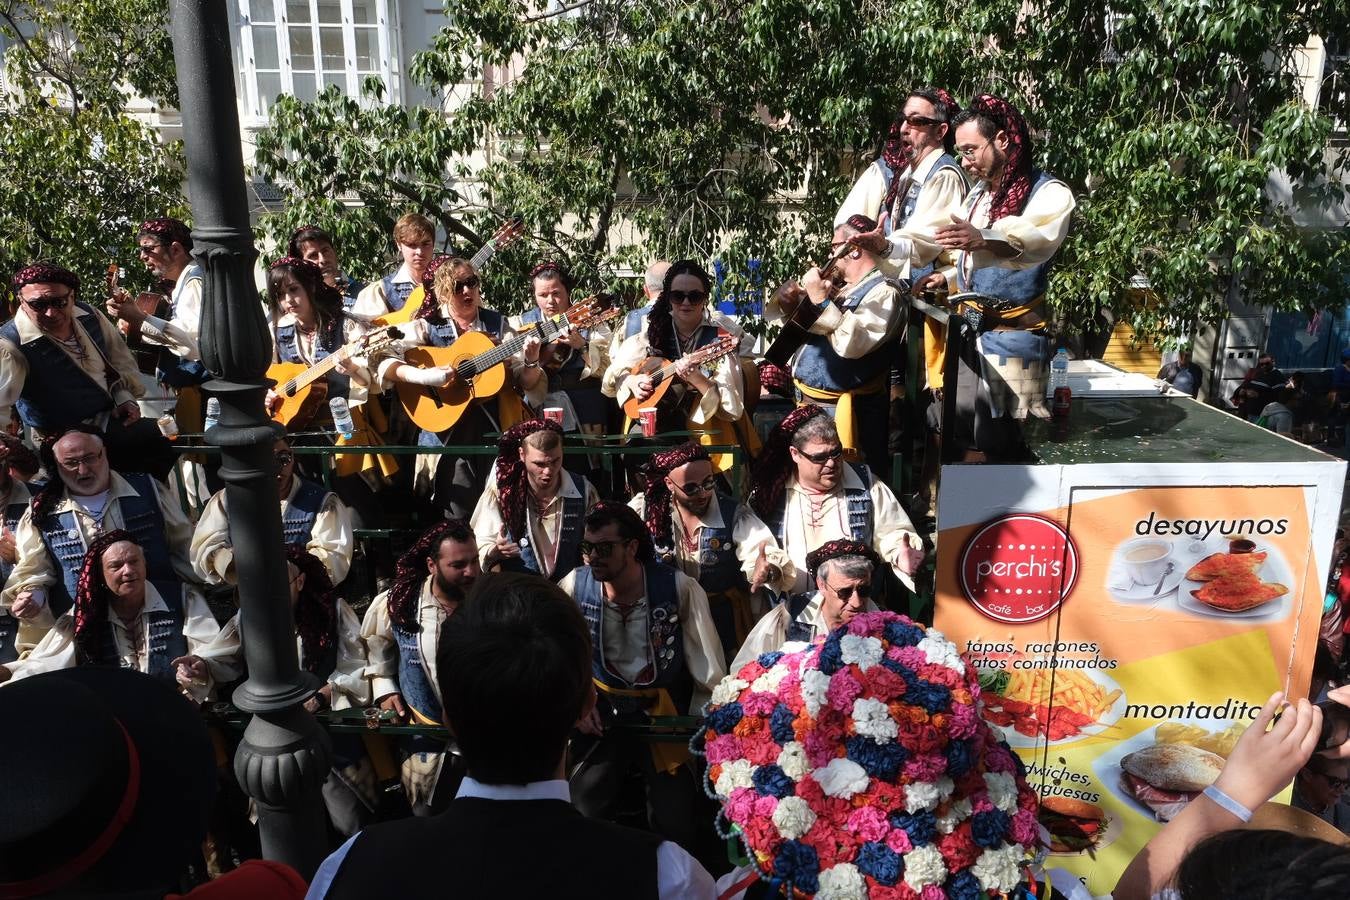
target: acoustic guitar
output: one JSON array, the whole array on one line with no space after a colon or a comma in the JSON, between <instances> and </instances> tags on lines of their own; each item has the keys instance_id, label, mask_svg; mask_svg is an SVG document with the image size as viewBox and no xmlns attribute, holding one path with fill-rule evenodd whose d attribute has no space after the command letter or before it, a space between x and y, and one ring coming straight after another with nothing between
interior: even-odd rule
<instances>
[{"instance_id":1,"label":"acoustic guitar","mask_svg":"<svg viewBox=\"0 0 1350 900\"><path fill-rule=\"evenodd\" d=\"M501 224L488 240L468 262L476 271L481 272L486 264L499 251L519 239L524 230L524 219L518 215L510 218ZM421 306L425 297L425 288L420 282L414 288L404 305L398 310L390 312L373 320L374 325L396 325L410 322Z\"/></svg>"},{"instance_id":2,"label":"acoustic guitar","mask_svg":"<svg viewBox=\"0 0 1350 900\"><path fill-rule=\"evenodd\" d=\"M136 362L138 370L144 374L154 376L157 372L161 348L143 341L141 337L141 324L118 318L117 323L118 330L123 336ZM135 305L145 314L167 319L169 314L169 298L165 294L147 291L139 293L134 299ZM125 296L127 292L119 286L120 266L114 263L108 266L106 280L107 295L111 297Z\"/></svg>"},{"instance_id":3,"label":"acoustic guitar","mask_svg":"<svg viewBox=\"0 0 1350 900\"><path fill-rule=\"evenodd\" d=\"M784 317L780 331L764 354L765 359L782 368L788 368L792 357L799 348L805 344L810 335L810 328L823 312L824 306L818 306L811 301L805 289L795 280L789 280L778 287L774 293L774 300ZM829 259L821 269L821 279L831 281L833 271L840 259L854 248L845 242Z\"/></svg>"},{"instance_id":4,"label":"acoustic guitar","mask_svg":"<svg viewBox=\"0 0 1350 900\"><path fill-rule=\"evenodd\" d=\"M447 347L411 347L404 354L405 362L420 368L451 367L455 375L447 386L435 387L398 382L396 388L400 401L412 421L427 432L440 433L452 428L472 403L496 396L506 385L507 375L505 361L518 352L529 337L536 336L544 343L556 340L570 330L586 328L619 315L621 311L605 297L592 297L570 307L565 313L541 321L537 328L515 334L498 345L488 335L481 332L466 332Z\"/></svg>"},{"instance_id":5,"label":"acoustic guitar","mask_svg":"<svg viewBox=\"0 0 1350 900\"><path fill-rule=\"evenodd\" d=\"M623 409L629 419L638 421L641 408L660 407L664 402L669 403L668 396L670 388L676 381L676 362L653 356L641 362L632 369L632 375L650 375L654 389L652 394L644 400L638 400L635 395L625 402ZM719 329L719 335L714 341L683 357L681 361L690 361L691 365L698 366L735 352L739 346L739 338L728 332Z\"/></svg>"},{"instance_id":6,"label":"acoustic guitar","mask_svg":"<svg viewBox=\"0 0 1350 900\"><path fill-rule=\"evenodd\" d=\"M277 382L274 391L277 404L270 414L271 418L292 432L311 423L327 400L328 384L325 376L340 363L360 354L378 351L403 338L403 333L392 325L371 330L357 340L347 344L313 365L308 366L298 363L278 362L269 367L266 377Z\"/></svg>"}]
</instances>

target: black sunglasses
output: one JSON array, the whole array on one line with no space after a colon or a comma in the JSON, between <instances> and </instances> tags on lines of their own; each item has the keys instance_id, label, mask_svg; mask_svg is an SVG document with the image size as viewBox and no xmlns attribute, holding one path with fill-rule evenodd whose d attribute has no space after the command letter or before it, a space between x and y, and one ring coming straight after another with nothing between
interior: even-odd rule
<instances>
[{"instance_id":1,"label":"black sunglasses","mask_svg":"<svg viewBox=\"0 0 1350 900\"><path fill-rule=\"evenodd\" d=\"M472 276L456 283L455 288L456 293L479 287L481 283L479 276Z\"/></svg>"},{"instance_id":2,"label":"black sunglasses","mask_svg":"<svg viewBox=\"0 0 1350 900\"><path fill-rule=\"evenodd\" d=\"M912 127L925 127L943 124L942 120L915 115L903 116L905 123Z\"/></svg>"},{"instance_id":3,"label":"black sunglasses","mask_svg":"<svg viewBox=\"0 0 1350 900\"><path fill-rule=\"evenodd\" d=\"M65 309L71 298L71 293L68 293L60 297L54 297L22 301L33 311L39 313L52 309Z\"/></svg>"},{"instance_id":4,"label":"black sunglasses","mask_svg":"<svg viewBox=\"0 0 1350 900\"><path fill-rule=\"evenodd\" d=\"M861 598L866 599L870 597L872 593L872 588L870 584L861 585L838 588L831 585L826 580L825 585L843 601L847 602L853 597L855 592Z\"/></svg>"},{"instance_id":5,"label":"black sunglasses","mask_svg":"<svg viewBox=\"0 0 1350 900\"><path fill-rule=\"evenodd\" d=\"M710 476L697 484L693 482L682 485L681 489L684 494L691 496L697 496L704 492L711 492L715 490L717 482L716 476Z\"/></svg>"},{"instance_id":6,"label":"black sunglasses","mask_svg":"<svg viewBox=\"0 0 1350 900\"><path fill-rule=\"evenodd\" d=\"M840 458L843 453L843 447L837 446L830 450L814 454L798 451L804 458L816 465L822 465L826 462Z\"/></svg>"},{"instance_id":7,"label":"black sunglasses","mask_svg":"<svg viewBox=\"0 0 1350 900\"><path fill-rule=\"evenodd\" d=\"M708 292L704 291L680 291L670 290L666 295L671 304L682 303L686 303L696 305L705 302L709 296Z\"/></svg>"},{"instance_id":8,"label":"black sunglasses","mask_svg":"<svg viewBox=\"0 0 1350 900\"><path fill-rule=\"evenodd\" d=\"M612 540L593 542L583 540L579 542L578 546L581 556L602 559L610 556L615 546L628 543L625 539Z\"/></svg>"}]
</instances>

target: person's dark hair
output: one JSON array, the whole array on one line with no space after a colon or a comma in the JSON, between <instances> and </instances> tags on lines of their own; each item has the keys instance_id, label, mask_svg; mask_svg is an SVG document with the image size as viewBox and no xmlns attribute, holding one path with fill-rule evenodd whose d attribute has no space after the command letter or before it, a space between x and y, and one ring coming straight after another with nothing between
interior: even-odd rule
<instances>
[{"instance_id":1,"label":"person's dark hair","mask_svg":"<svg viewBox=\"0 0 1350 900\"><path fill-rule=\"evenodd\" d=\"M597 531L614 524L623 540L637 540L639 544L637 558L640 562L646 563L654 561L656 557L652 537L645 524L635 511L624 504L612 501L601 501L593 507L584 520L584 528L591 531Z\"/></svg>"},{"instance_id":2,"label":"person's dark hair","mask_svg":"<svg viewBox=\"0 0 1350 900\"><path fill-rule=\"evenodd\" d=\"M283 281L287 275L292 276L306 292L317 318L319 335L323 346L331 349L342 344L342 294L323 280L322 272L317 265L298 258L287 257L272 264L269 269L267 281L267 295L270 308L275 315L281 313L279 304Z\"/></svg>"},{"instance_id":3,"label":"person's dark hair","mask_svg":"<svg viewBox=\"0 0 1350 900\"><path fill-rule=\"evenodd\" d=\"M305 225L296 230L292 235L288 243L287 254L294 257L303 258L302 245L309 242L324 242L335 248L336 244L329 232L316 225Z\"/></svg>"},{"instance_id":4,"label":"person's dark hair","mask_svg":"<svg viewBox=\"0 0 1350 900\"><path fill-rule=\"evenodd\" d=\"M55 458L54 446L63 437L73 432L88 434L98 438L107 452L107 442L103 431L95 426L79 423L61 429L45 438L38 448L38 455L44 469L49 477L48 483L34 494L31 503L32 517L35 524L39 523L55 506L65 489L65 482L60 478L58 465Z\"/></svg>"},{"instance_id":5,"label":"person's dark hair","mask_svg":"<svg viewBox=\"0 0 1350 900\"><path fill-rule=\"evenodd\" d=\"M685 259L674 262L666 272L661 293L648 316L647 334L650 354L674 360L679 357L679 349L677 345L669 295L674 279L680 275L693 275L701 281L704 291L711 293L712 277L697 261Z\"/></svg>"},{"instance_id":6,"label":"person's dark hair","mask_svg":"<svg viewBox=\"0 0 1350 900\"><path fill-rule=\"evenodd\" d=\"M586 707L592 688L590 631L576 603L554 583L534 574L502 573L481 577L459 608L441 627L436 663L446 717L466 760L469 776L488 784L518 784L553 779L568 737Z\"/></svg>"},{"instance_id":7,"label":"person's dark hair","mask_svg":"<svg viewBox=\"0 0 1350 900\"><path fill-rule=\"evenodd\" d=\"M306 578L298 597L294 612L296 632L300 636L303 653L302 664L307 671L318 674L336 640L338 594L322 561L301 546L287 545L286 558Z\"/></svg>"},{"instance_id":8,"label":"person's dark hair","mask_svg":"<svg viewBox=\"0 0 1350 900\"><path fill-rule=\"evenodd\" d=\"M449 519L431 526L397 559L394 580L387 599L389 616L393 623L408 630L419 631L420 627L417 620L417 604L422 584L427 576L427 562L433 558L438 559L443 544L449 540L464 543L475 542L474 534L464 521L456 519Z\"/></svg>"},{"instance_id":9,"label":"person's dark hair","mask_svg":"<svg viewBox=\"0 0 1350 900\"><path fill-rule=\"evenodd\" d=\"M1234 829L1211 836L1194 847L1182 861L1173 878L1173 887L1183 900L1276 900L1296 896L1302 900L1340 900L1350 892L1350 848L1283 831L1252 829Z\"/></svg>"},{"instance_id":10,"label":"person's dark hair","mask_svg":"<svg viewBox=\"0 0 1350 900\"><path fill-rule=\"evenodd\" d=\"M952 117L961 110L952 95L944 89L931 86L923 86L909 92L908 97L917 97L926 101L933 105L935 110L935 117L941 121L947 123L948 128L943 140L945 151L950 154L954 152L954 136L955 128L952 124Z\"/></svg>"}]
</instances>

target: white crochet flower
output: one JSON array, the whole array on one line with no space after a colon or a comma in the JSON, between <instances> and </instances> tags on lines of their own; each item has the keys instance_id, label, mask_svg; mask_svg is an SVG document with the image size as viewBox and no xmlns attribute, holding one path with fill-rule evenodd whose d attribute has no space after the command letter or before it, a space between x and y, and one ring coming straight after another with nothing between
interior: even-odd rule
<instances>
[{"instance_id":1,"label":"white crochet flower","mask_svg":"<svg viewBox=\"0 0 1350 900\"><path fill-rule=\"evenodd\" d=\"M794 781L800 781L810 770L803 744L796 741L791 741L784 744L776 761L785 774Z\"/></svg>"},{"instance_id":2,"label":"white crochet flower","mask_svg":"<svg viewBox=\"0 0 1350 900\"><path fill-rule=\"evenodd\" d=\"M756 679L751 685L751 690L755 692L768 693L777 693L780 684L789 672L788 667L781 665L775 665Z\"/></svg>"},{"instance_id":3,"label":"white crochet flower","mask_svg":"<svg viewBox=\"0 0 1350 900\"><path fill-rule=\"evenodd\" d=\"M945 881L948 873L941 852L934 846L930 844L915 848L904 856L904 880L913 890L920 891L928 884L939 885Z\"/></svg>"},{"instance_id":4,"label":"white crochet flower","mask_svg":"<svg viewBox=\"0 0 1350 900\"><path fill-rule=\"evenodd\" d=\"M867 894L864 879L855 865L847 863L839 863L819 874L819 888L814 896L819 900L866 900Z\"/></svg>"},{"instance_id":5,"label":"white crochet flower","mask_svg":"<svg viewBox=\"0 0 1350 900\"><path fill-rule=\"evenodd\" d=\"M878 700L869 698L859 698L854 701L852 712L856 733L869 737L879 744L883 744L895 740L898 734L898 725L890 713L887 705Z\"/></svg>"},{"instance_id":6,"label":"white crochet flower","mask_svg":"<svg viewBox=\"0 0 1350 900\"><path fill-rule=\"evenodd\" d=\"M713 690L711 696L710 705L719 706L735 702L745 688L749 686L748 682L733 675L730 675L721 680Z\"/></svg>"},{"instance_id":7,"label":"white crochet flower","mask_svg":"<svg viewBox=\"0 0 1350 900\"><path fill-rule=\"evenodd\" d=\"M917 646L923 651L928 662L942 665L960 674L965 675L965 666L955 645L948 641L942 633L930 628Z\"/></svg>"},{"instance_id":8,"label":"white crochet flower","mask_svg":"<svg viewBox=\"0 0 1350 900\"><path fill-rule=\"evenodd\" d=\"M861 766L846 758L840 757L831 760L827 766L815 770L814 776L827 796L849 799L855 794L867 790L869 777Z\"/></svg>"},{"instance_id":9,"label":"white crochet flower","mask_svg":"<svg viewBox=\"0 0 1350 900\"><path fill-rule=\"evenodd\" d=\"M816 815L804 799L797 797L787 797L780 800L776 806L771 818L779 832L786 840L794 840L807 833L816 821Z\"/></svg>"},{"instance_id":10,"label":"white crochet flower","mask_svg":"<svg viewBox=\"0 0 1350 900\"><path fill-rule=\"evenodd\" d=\"M1011 891L1021 883L1019 864L1023 861L1022 849L1014 845L1005 844L997 850L987 850L981 854L970 870L979 881L982 888L986 890ZM910 864L906 856L906 866Z\"/></svg>"},{"instance_id":11,"label":"white crochet flower","mask_svg":"<svg viewBox=\"0 0 1350 900\"><path fill-rule=\"evenodd\" d=\"M954 784L950 778L942 777L933 782L916 782L905 786L905 802L907 812L930 811L934 809L954 791Z\"/></svg>"},{"instance_id":12,"label":"white crochet flower","mask_svg":"<svg viewBox=\"0 0 1350 900\"><path fill-rule=\"evenodd\" d=\"M857 663L862 671L866 671L880 662L883 653L882 642L877 637L846 634L841 639L840 644L842 660L845 664Z\"/></svg>"},{"instance_id":13,"label":"white crochet flower","mask_svg":"<svg viewBox=\"0 0 1350 900\"><path fill-rule=\"evenodd\" d=\"M1017 789L1015 780L1012 775L1005 773L986 772L983 776L988 789L990 802L1001 811L1011 814L1017 810Z\"/></svg>"},{"instance_id":14,"label":"white crochet flower","mask_svg":"<svg viewBox=\"0 0 1350 900\"><path fill-rule=\"evenodd\" d=\"M938 831L942 834L950 834L964 821L971 816L973 810L970 802L966 797L949 804L946 811L936 816L936 824Z\"/></svg>"},{"instance_id":15,"label":"white crochet flower","mask_svg":"<svg viewBox=\"0 0 1350 900\"><path fill-rule=\"evenodd\" d=\"M813 718L817 716L826 702L828 688L831 678L817 669L811 669L803 672L801 676L801 695L808 714Z\"/></svg>"},{"instance_id":16,"label":"white crochet flower","mask_svg":"<svg viewBox=\"0 0 1350 900\"><path fill-rule=\"evenodd\" d=\"M727 799L736 788L753 786L752 776L755 767L748 760L741 759L723 764L721 772L713 788L720 798Z\"/></svg>"}]
</instances>

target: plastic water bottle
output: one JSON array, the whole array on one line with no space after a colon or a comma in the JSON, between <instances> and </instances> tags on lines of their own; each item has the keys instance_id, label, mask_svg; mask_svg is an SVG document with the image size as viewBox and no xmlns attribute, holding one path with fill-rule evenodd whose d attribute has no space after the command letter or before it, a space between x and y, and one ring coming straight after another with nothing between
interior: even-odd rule
<instances>
[{"instance_id":1,"label":"plastic water bottle","mask_svg":"<svg viewBox=\"0 0 1350 900\"><path fill-rule=\"evenodd\" d=\"M1068 386L1069 355L1065 348L1060 348L1053 357L1050 367L1051 371L1051 393L1059 388Z\"/></svg>"},{"instance_id":2,"label":"plastic water bottle","mask_svg":"<svg viewBox=\"0 0 1350 900\"><path fill-rule=\"evenodd\" d=\"M204 431L208 431L212 428L219 424L219 420L221 407L219 399L213 397L208 399L206 407L204 426Z\"/></svg>"},{"instance_id":3,"label":"plastic water bottle","mask_svg":"<svg viewBox=\"0 0 1350 900\"><path fill-rule=\"evenodd\" d=\"M355 432L355 425L347 402L345 398L338 396L330 399L329 404L335 428L346 439L350 440Z\"/></svg>"}]
</instances>

